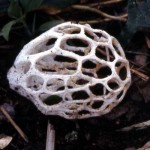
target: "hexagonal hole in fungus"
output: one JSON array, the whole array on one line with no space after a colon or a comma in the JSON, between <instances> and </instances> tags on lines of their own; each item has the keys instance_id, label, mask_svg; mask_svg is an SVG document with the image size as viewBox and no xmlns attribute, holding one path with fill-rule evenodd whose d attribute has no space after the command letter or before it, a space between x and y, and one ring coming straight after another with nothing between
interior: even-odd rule
<instances>
[{"instance_id":1,"label":"hexagonal hole in fungus","mask_svg":"<svg viewBox=\"0 0 150 150\"><path fill-rule=\"evenodd\" d=\"M101 38L103 36L102 33L98 32L93 32L98 36L96 37Z\"/></svg>"},{"instance_id":2,"label":"hexagonal hole in fungus","mask_svg":"<svg viewBox=\"0 0 150 150\"><path fill-rule=\"evenodd\" d=\"M50 46L54 45L57 39L58 38L51 38L47 41L46 46Z\"/></svg>"},{"instance_id":3,"label":"hexagonal hole in fungus","mask_svg":"<svg viewBox=\"0 0 150 150\"><path fill-rule=\"evenodd\" d=\"M39 97L40 97L40 99L43 101L44 104L52 106L51 105L55 105L59 103L62 101L62 97L59 96L57 95L49 95L45 93L42 93L42 94L41 93ZM43 94L43 95L42 95Z\"/></svg>"},{"instance_id":4,"label":"hexagonal hole in fungus","mask_svg":"<svg viewBox=\"0 0 150 150\"><path fill-rule=\"evenodd\" d=\"M75 100L85 100L89 98L89 95L85 92L87 91L82 90L81 91L77 91L72 93L72 99Z\"/></svg>"},{"instance_id":5,"label":"hexagonal hole in fungus","mask_svg":"<svg viewBox=\"0 0 150 150\"><path fill-rule=\"evenodd\" d=\"M107 66L103 66L100 68L99 69L96 73L97 73L98 78L103 79L101 78L105 78L111 75L112 73L111 69Z\"/></svg>"},{"instance_id":6,"label":"hexagonal hole in fungus","mask_svg":"<svg viewBox=\"0 0 150 150\"><path fill-rule=\"evenodd\" d=\"M32 75L28 77L27 80L27 88L29 88L35 91L37 91L41 89L43 85L44 81L43 78L39 77L41 76L34 75Z\"/></svg>"},{"instance_id":7,"label":"hexagonal hole in fungus","mask_svg":"<svg viewBox=\"0 0 150 150\"><path fill-rule=\"evenodd\" d=\"M67 82L67 85L68 89L77 88L82 87L88 83L89 83L89 81L85 79L78 77L76 78L69 78Z\"/></svg>"},{"instance_id":8,"label":"hexagonal hole in fungus","mask_svg":"<svg viewBox=\"0 0 150 150\"><path fill-rule=\"evenodd\" d=\"M60 62L64 63L62 62L67 63L69 64L65 66L64 67L63 69L65 69L65 68L68 69L68 73L69 71L73 71L73 74L77 69L77 60L73 58L65 56L58 55L53 59L58 62Z\"/></svg>"},{"instance_id":9,"label":"hexagonal hole in fungus","mask_svg":"<svg viewBox=\"0 0 150 150\"><path fill-rule=\"evenodd\" d=\"M115 65L117 74L118 74L121 80L125 80L127 77L127 69L124 63L120 62L117 62Z\"/></svg>"},{"instance_id":10,"label":"hexagonal hole in fungus","mask_svg":"<svg viewBox=\"0 0 150 150\"><path fill-rule=\"evenodd\" d=\"M125 66L124 66L120 69L119 74L120 78L123 80L125 80L127 77L127 70Z\"/></svg>"},{"instance_id":11,"label":"hexagonal hole in fungus","mask_svg":"<svg viewBox=\"0 0 150 150\"><path fill-rule=\"evenodd\" d=\"M50 38L44 41L41 41L40 45L38 42L36 46L29 51L29 55L37 54L48 50L49 49L53 48L57 39L58 38L52 37L50 37Z\"/></svg>"},{"instance_id":12,"label":"hexagonal hole in fungus","mask_svg":"<svg viewBox=\"0 0 150 150\"><path fill-rule=\"evenodd\" d=\"M104 94L104 86L102 84L98 83L99 84L96 84L92 86L89 87L92 93L97 96L100 96Z\"/></svg>"},{"instance_id":13,"label":"hexagonal hole in fungus","mask_svg":"<svg viewBox=\"0 0 150 150\"><path fill-rule=\"evenodd\" d=\"M68 89L72 89L74 87L69 85L67 87Z\"/></svg>"},{"instance_id":14,"label":"hexagonal hole in fungus","mask_svg":"<svg viewBox=\"0 0 150 150\"><path fill-rule=\"evenodd\" d=\"M107 83L110 89L111 88L113 90L117 90L119 88L119 84L114 80L109 80L111 81L107 81L109 82Z\"/></svg>"},{"instance_id":15,"label":"hexagonal hole in fungus","mask_svg":"<svg viewBox=\"0 0 150 150\"><path fill-rule=\"evenodd\" d=\"M110 48L103 46L98 46L96 49L96 56L100 59L107 61L112 61L110 62L114 61L115 58Z\"/></svg>"},{"instance_id":16,"label":"hexagonal hole in fungus","mask_svg":"<svg viewBox=\"0 0 150 150\"><path fill-rule=\"evenodd\" d=\"M57 91L61 91L65 89L65 86L62 86L58 88Z\"/></svg>"},{"instance_id":17,"label":"hexagonal hole in fungus","mask_svg":"<svg viewBox=\"0 0 150 150\"><path fill-rule=\"evenodd\" d=\"M68 84L67 88L69 89L73 89L76 85L73 81L69 80L68 81L67 80Z\"/></svg>"},{"instance_id":18,"label":"hexagonal hole in fungus","mask_svg":"<svg viewBox=\"0 0 150 150\"><path fill-rule=\"evenodd\" d=\"M80 115L86 115L91 113L87 110L82 110L77 113Z\"/></svg>"},{"instance_id":19,"label":"hexagonal hole in fungus","mask_svg":"<svg viewBox=\"0 0 150 150\"><path fill-rule=\"evenodd\" d=\"M89 31L85 29L85 35L91 39L94 40L94 35L92 31Z\"/></svg>"},{"instance_id":20,"label":"hexagonal hole in fungus","mask_svg":"<svg viewBox=\"0 0 150 150\"><path fill-rule=\"evenodd\" d=\"M91 60L85 60L87 61L83 62L82 67L84 68L91 69L96 68L96 64Z\"/></svg>"},{"instance_id":21,"label":"hexagonal hole in fungus","mask_svg":"<svg viewBox=\"0 0 150 150\"><path fill-rule=\"evenodd\" d=\"M31 66L31 62L29 61L23 61L19 63L15 65L14 66L15 69L16 67L17 71L18 69L20 73L26 74L29 70Z\"/></svg>"},{"instance_id":22,"label":"hexagonal hole in fungus","mask_svg":"<svg viewBox=\"0 0 150 150\"><path fill-rule=\"evenodd\" d=\"M107 41L108 40L106 36L100 32L94 32L96 35L98 40L96 40L100 42L103 41Z\"/></svg>"},{"instance_id":23,"label":"hexagonal hole in fungus","mask_svg":"<svg viewBox=\"0 0 150 150\"><path fill-rule=\"evenodd\" d=\"M117 62L115 65L115 67L119 68L120 66L121 68L122 62Z\"/></svg>"},{"instance_id":24,"label":"hexagonal hole in fungus","mask_svg":"<svg viewBox=\"0 0 150 150\"><path fill-rule=\"evenodd\" d=\"M49 91L56 92L57 91L61 91L65 89L64 85L64 81L61 79L57 78L55 79L51 79L47 82L46 87Z\"/></svg>"},{"instance_id":25,"label":"hexagonal hole in fungus","mask_svg":"<svg viewBox=\"0 0 150 150\"><path fill-rule=\"evenodd\" d=\"M24 68L24 74L25 74L29 71L31 64L31 62L26 62Z\"/></svg>"},{"instance_id":26,"label":"hexagonal hole in fungus","mask_svg":"<svg viewBox=\"0 0 150 150\"><path fill-rule=\"evenodd\" d=\"M38 60L37 60L36 64L36 68L40 71L44 73L51 74L72 74L76 72L78 63L77 64L77 60L71 57L64 56L60 55L47 55L43 57ZM65 69L67 68L68 70Z\"/></svg>"},{"instance_id":27,"label":"hexagonal hole in fungus","mask_svg":"<svg viewBox=\"0 0 150 150\"><path fill-rule=\"evenodd\" d=\"M104 102L103 101L99 101L97 100L95 101L94 101L91 107L94 109L98 109L102 106Z\"/></svg>"},{"instance_id":28,"label":"hexagonal hole in fungus","mask_svg":"<svg viewBox=\"0 0 150 150\"><path fill-rule=\"evenodd\" d=\"M55 55L47 55L42 57L38 60L37 60L36 64L36 68L40 71L46 73L55 73L56 71L55 67L54 66L55 64L54 59Z\"/></svg>"},{"instance_id":29,"label":"hexagonal hole in fungus","mask_svg":"<svg viewBox=\"0 0 150 150\"><path fill-rule=\"evenodd\" d=\"M78 79L77 81L76 79L76 84L79 85L84 85L88 83L89 83L89 81L84 79Z\"/></svg>"},{"instance_id":30,"label":"hexagonal hole in fungus","mask_svg":"<svg viewBox=\"0 0 150 150\"><path fill-rule=\"evenodd\" d=\"M82 73L87 76L91 77L95 77L93 73L89 71L83 71Z\"/></svg>"},{"instance_id":31,"label":"hexagonal hole in fungus","mask_svg":"<svg viewBox=\"0 0 150 150\"><path fill-rule=\"evenodd\" d=\"M69 39L66 41L67 45L71 46L80 47L88 47L89 44L87 43L88 42L82 39L76 38L71 38L73 39Z\"/></svg>"},{"instance_id":32,"label":"hexagonal hole in fungus","mask_svg":"<svg viewBox=\"0 0 150 150\"><path fill-rule=\"evenodd\" d=\"M85 40L78 38L70 38L66 39L67 40L61 42L60 47L61 49L65 50L70 51L80 56L84 56L88 54L89 53L91 49L88 42Z\"/></svg>"},{"instance_id":33,"label":"hexagonal hole in fungus","mask_svg":"<svg viewBox=\"0 0 150 150\"><path fill-rule=\"evenodd\" d=\"M52 95L48 97L43 101L43 102L48 105L55 105L61 102L62 100L62 98L60 96L56 95Z\"/></svg>"},{"instance_id":34,"label":"hexagonal hole in fungus","mask_svg":"<svg viewBox=\"0 0 150 150\"><path fill-rule=\"evenodd\" d=\"M76 59L66 56L58 55L56 55L54 59L55 61L60 62L64 62L73 63L77 61Z\"/></svg>"}]
</instances>

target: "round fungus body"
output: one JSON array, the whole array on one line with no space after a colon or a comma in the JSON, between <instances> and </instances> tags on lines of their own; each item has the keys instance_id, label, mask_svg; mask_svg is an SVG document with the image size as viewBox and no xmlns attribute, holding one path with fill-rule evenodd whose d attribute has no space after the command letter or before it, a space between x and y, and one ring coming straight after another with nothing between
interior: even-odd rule
<instances>
[{"instance_id":1,"label":"round fungus body","mask_svg":"<svg viewBox=\"0 0 150 150\"><path fill-rule=\"evenodd\" d=\"M13 65L10 69L7 76L11 88L32 101L43 114L50 115L57 115L69 119L79 119L103 115L107 113L120 102L121 102L124 97L126 92L130 85L131 81L131 76L129 67L129 63L126 58L122 48L117 40L112 36L102 30L92 28L88 25L82 25L69 22L55 26L27 44L21 51L17 57Z\"/></svg>"}]
</instances>

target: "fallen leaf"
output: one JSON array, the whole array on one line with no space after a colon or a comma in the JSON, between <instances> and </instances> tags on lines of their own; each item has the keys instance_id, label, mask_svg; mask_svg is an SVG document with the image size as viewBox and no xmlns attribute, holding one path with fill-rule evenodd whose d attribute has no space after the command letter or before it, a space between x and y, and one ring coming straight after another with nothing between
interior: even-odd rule
<instances>
[{"instance_id":1,"label":"fallen leaf","mask_svg":"<svg viewBox=\"0 0 150 150\"><path fill-rule=\"evenodd\" d=\"M14 117L15 113L14 107L11 105L7 103L5 103L1 105L10 115L12 118ZM0 122L4 120L8 120L7 119L3 114L4 113L0 112Z\"/></svg>"},{"instance_id":2,"label":"fallen leaf","mask_svg":"<svg viewBox=\"0 0 150 150\"><path fill-rule=\"evenodd\" d=\"M1 150L8 146L11 141L12 141L12 137L10 136L4 135L0 135L0 148Z\"/></svg>"},{"instance_id":3,"label":"fallen leaf","mask_svg":"<svg viewBox=\"0 0 150 150\"><path fill-rule=\"evenodd\" d=\"M139 150L150 150L150 141L148 141L142 148L136 149Z\"/></svg>"}]
</instances>

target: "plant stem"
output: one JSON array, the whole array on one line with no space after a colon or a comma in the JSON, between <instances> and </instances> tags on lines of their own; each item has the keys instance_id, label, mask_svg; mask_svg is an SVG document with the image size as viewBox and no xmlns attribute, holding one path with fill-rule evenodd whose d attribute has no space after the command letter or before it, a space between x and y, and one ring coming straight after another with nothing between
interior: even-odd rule
<instances>
[{"instance_id":1,"label":"plant stem","mask_svg":"<svg viewBox=\"0 0 150 150\"><path fill-rule=\"evenodd\" d=\"M53 125L48 122L47 130L47 134L46 145L46 150L54 150L55 148L55 131Z\"/></svg>"}]
</instances>

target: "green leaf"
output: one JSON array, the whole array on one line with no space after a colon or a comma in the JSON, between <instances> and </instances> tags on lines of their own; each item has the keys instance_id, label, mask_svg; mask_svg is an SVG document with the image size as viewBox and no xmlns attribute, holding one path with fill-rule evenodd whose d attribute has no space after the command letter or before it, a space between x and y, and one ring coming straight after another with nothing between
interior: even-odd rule
<instances>
[{"instance_id":1,"label":"green leaf","mask_svg":"<svg viewBox=\"0 0 150 150\"><path fill-rule=\"evenodd\" d=\"M44 31L48 30L53 27L59 24L65 22L61 20L53 20L48 22L47 22L41 25L39 28L40 31Z\"/></svg>"},{"instance_id":2,"label":"green leaf","mask_svg":"<svg viewBox=\"0 0 150 150\"><path fill-rule=\"evenodd\" d=\"M22 10L20 6L19 5L18 1L12 0L10 2L10 4L8 8L8 15L11 17L16 19L21 17L22 15Z\"/></svg>"},{"instance_id":3,"label":"green leaf","mask_svg":"<svg viewBox=\"0 0 150 150\"><path fill-rule=\"evenodd\" d=\"M7 40L8 42L9 38L9 34L13 25L16 23L16 20L12 20L14 21L11 21L4 25L4 26L1 31L2 34L6 41Z\"/></svg>"},{"instance_id":4,"label":"green leaf","mask_svg":"<svg viewBox=\"0 0 150 150\"><path fill-rule=\"evenodd\" d=\"M20 3L23 8L25 13L29 12L38 8L41 4L43 0L20 0Z\"/></svg>"}]
</instances>

